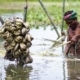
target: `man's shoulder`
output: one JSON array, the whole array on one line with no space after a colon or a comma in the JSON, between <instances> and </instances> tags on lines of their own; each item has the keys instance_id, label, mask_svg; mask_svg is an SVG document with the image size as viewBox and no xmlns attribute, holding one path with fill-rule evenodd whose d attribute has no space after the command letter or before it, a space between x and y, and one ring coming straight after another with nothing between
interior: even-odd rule
<instances>
[{"instance_id":1,"label":"man's shoulder","mask_svg":"<svg viewBox=\"0 0 80 80\"><path fill-rule=\"evenodd\" d=\"M80 22L77 27L78 28L80 28Z\"/></svg>"}]
</instances>

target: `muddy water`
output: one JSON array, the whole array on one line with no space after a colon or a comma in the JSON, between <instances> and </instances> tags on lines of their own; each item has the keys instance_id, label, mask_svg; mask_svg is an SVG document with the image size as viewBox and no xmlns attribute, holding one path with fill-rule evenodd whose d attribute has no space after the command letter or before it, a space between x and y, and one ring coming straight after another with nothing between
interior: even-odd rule
<instances>
[{"instance_id":1,"label":"muddy water","mask_svg":"<svg viewBox=\"0 0 80 80\"><path fill-rule=\"evenodd\" d=\"M32 42L33 45L32 46L30 49L30 52L33 59L33 63L29 64L23 66L17 65L16 61L9 61L2 58L5 56L0 56L0 80L80 80L80 59L78 58L73 57L67 58L64 57L62 52L62 48L61 47L54 49L48 49L52 46L52 42L44 40L44 38L50 39L54 39L54 41L57 37L56 33L55 32L55 31L50 29L50 27L49 25L45 31L43 28L36 29L32 28L30 32L34 38L34 40Z\"/></svg>"}]
</instances>

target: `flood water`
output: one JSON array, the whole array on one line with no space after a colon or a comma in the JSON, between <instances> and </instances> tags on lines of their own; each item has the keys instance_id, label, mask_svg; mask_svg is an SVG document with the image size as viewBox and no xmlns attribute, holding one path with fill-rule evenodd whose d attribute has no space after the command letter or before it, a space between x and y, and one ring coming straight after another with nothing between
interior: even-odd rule
<instances>
[{"instance_id":1,"label":"flood water","mask_svg":"<svg viewBox=\"0 0 80 80\"><path fill-rule=\"evenodd\" d=\"M14 61L9 61L2 58L5 56L0 56L0 80L80 80L80 59L78 58L73 57L69 58L64 57L62 51L62 47L61 47L54 49L48 49L51 47L52 43L52 42L44 40L44 38L49 39L54 39L54 41L57 37L57 36L54 30L51 30L50 26L48 26L45 31L44 29L40 27L39 29L34 29L34 28L30 30L30 34L34 37L34 40L32 42L33 45L31 46L30 51L31 55L33 59L33 63L24 65L25 66L16 65L18 64ZM44 53L47 52L46 55L43 55L43 53Z\"/></svg>"}]
</instances>

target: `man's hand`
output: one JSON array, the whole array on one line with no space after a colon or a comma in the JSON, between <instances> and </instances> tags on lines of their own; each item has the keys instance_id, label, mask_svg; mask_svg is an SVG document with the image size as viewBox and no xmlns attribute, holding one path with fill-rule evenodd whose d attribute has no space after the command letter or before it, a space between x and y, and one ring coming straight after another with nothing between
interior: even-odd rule
<instances>
[{"instance_id":1,"label":"man's hand","mask_svg":"<svg viewBox=\"0 0 80 80\"><path fill-rule=\"evenodd\" d=\"M77 37L75 35L71 40L71 44L75 44L77 41Z\"/></svg>"}]
</instances>

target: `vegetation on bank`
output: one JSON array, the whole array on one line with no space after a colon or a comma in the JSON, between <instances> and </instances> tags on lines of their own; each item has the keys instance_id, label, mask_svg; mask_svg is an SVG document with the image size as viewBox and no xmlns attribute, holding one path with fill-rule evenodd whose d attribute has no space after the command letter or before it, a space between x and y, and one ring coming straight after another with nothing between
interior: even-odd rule
<instances>
[{"instance_id":1,"label":"vegetation on bank","mask_svg":"<svg viewBox=\"0 0 80 80\"><path fill-rule=\"evenodd\" d=\"M27 15L27 19L31 24L32 27L34 27L38 28L38 26L42 26L42 25L46 26L47 25L51 25L51 24L48 18L43 9L39 3L38 0L27 0L28 1L37 1L35 3L37 4L33 4L33 2L29 2ZM41 0L44 1L49 1L49 2L51 1L55 1L55 3L50 2L52 3L50 4L51 3L47 3L43 2L43 3L45 6L53 21L53 22L56 26L60 26L61 28L62 22L62 12L63 14L62 10L63 8L62 4L63 6L62 2L58 3L56 3L63 0L55 0L57 1L53 0ZM11 13L20 12L24 12L25 2L26 0L16 0L16 5L13 3L15 3L14 0L0 0L0 5L1 3L1 1L3 2L3 5L1 5L0 10L0 14L5 13ZM65 1L67 1L65 7L65 11L72 9L76 10L78 14L78 17L80 17L79 10L80 5L79 2L76 2L80 0L75 0L75 4L74 5L74 0L72 0L72 2L68 0ZM6 3L9 2L11 3Z\"/></svg>"},{"instance_id":2,"label":"vegetation on bank","mask_svg":"<svg viewBox=\"0 0 80 80\"><path fill-rule=\"evenodd\" d=\"M0 4L2 2L15 2L13 1L18 2L23 2L27 0L0 0ZM41 0L44 2L62 2L63 0ZM39 0L28 0L26 1L33 2L37 2ZM70 2L74 1L72 2L76 1L80 1L80 0L64 0L66 1L72 1Z\"/></svg>"}]
</instances>

